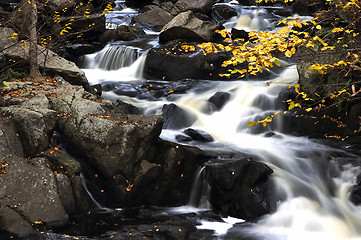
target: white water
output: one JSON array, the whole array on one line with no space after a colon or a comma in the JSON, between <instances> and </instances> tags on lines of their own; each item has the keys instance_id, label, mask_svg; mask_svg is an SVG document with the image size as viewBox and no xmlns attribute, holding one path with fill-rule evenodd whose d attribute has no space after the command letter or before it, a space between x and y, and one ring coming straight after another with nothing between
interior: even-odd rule
<instances>
[{"instance_id":1,"label":"white water","mask_svg":"<svg viewBox=\"0 0 361 240\"><path fill-rule=\"evenodd\" d=\"M266 81L209 82L213 87L208 90L200 91L190 91L183 95L173 95L173 98L161 98L156 101L139 100L117 95L111 92L105 92L103 96L109 99L120 99L143 109L146 114L161 114L161 110L164 104L173 103L196 116L198 120L190 127L202 130L212 135L216 141L210 143L197 145L201 148L214 151L242 152L255 157L268 164L274 171L272 178L277 188L275 194L279 195L277 210L249 227L248 233L261 239L279 239L296 240L300 239L323 240L347 240L361 239L361 208L353 205L348 199L348 193L351 186L355 183L357 175L361 172L360 168L350 166L340 170L332 159L334 155L347 155L339 150L333 149L304 137L296 137L282 133L282 118L275 119L277 126L273 131L277 134L273 137L265 137L265 133L271 129L266 127L259 133L246 126L247 122L259 120L280 110L276 108L275 100L279 92L298 81L298 76L295 66L290 66L275 79ZM112 71L107 71L100 69L85 69L86 76L92 84L99 83L105 81L141 83L145 81L142 77L142 67L146 56L144 55L131 66ZM237 224L232 228L233 224L242 221L228 222L224 219L221 223L205 221L197 228L202 229L214 229L218 239L228 231L237 232ZM207 112L207 100L214 94L221 91L231 93L231 98L219 112ZM238 27L255 30L269 27L267 21L261 24L257 14L243 15L238 21ZM183 129L178 130L163 130L161 136L164 140L175 141L175 136L181 133ZM204 198L202 207L209 208L208 202ZM193 212L193 207L187 207L180 210L189 209ZM200 191L207 192L203 187ZM255 24L251 22L258 18Z\"/></svg>"}]
</instances>

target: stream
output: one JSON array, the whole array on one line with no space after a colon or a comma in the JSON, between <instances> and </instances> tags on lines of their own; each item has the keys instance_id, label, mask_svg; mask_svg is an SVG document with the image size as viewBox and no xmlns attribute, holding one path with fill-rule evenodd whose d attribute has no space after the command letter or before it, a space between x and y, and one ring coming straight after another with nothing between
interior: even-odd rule
<instances>
[{"instance_id":1,"label":"stream","mask_svg":"<svg viewBox=\"0 0 361 240\"><path fill-rule=\"evenodd\" d=\"M198 147L207 151L215 152L244 153L266 163L274 172L271 176L275 186L275 194L278 200L276 210L255 222L223 216L213 211L207 200L207 191L198 187L204 180L201 167L195 180L190 203L186 206L170 208L120 209L101 209L95 212L103 222L112 214L112 222L105 224L109 229L102 231L101 236L106 238L123 239L124 234L140 239L144 236L157 239L303 239L337 240L342 239L361 239L361 208L348 201L350 188L356 183L357 177L361 172L360 167L355 167L350 163L361 161L360 157L347 152L347 146L343 147L328 146L319 141L303 137L298 137L286 134L283 128L284 124L282 117L275 119L274 128L262 127L251 128L247 126L248 122L262 119L280 110L277 101L278 94L289 86L297 83L298 77L296 66L292 63L283 63L284 70L273 79L263 80L216 81L205 80L199 81L191 80L192 88L181 93L175 93L160 97L150 91L140 96L137 90L143 86L164 86L179 87L187 84L183 80L171 82L148 79L144 79L142 73L148 48L158 46L158 33L148 31L146 41L116 42L109 43L104 49L97 53L85 56L83 60L84 71L91 84L101 84L103 88L103 98L113 101L121 100L138 108L146 115L161 115L163 106L172 103L183 109L196 119L190 127L210 134L215 141L204 143L193 141L179 142L179 135L184 135L183 129L174 130L163 129L160 137L165 140ZM230 1L229 5L238 11L238 16L230 19L224 24L227 29L234 27L246 30L274 30L277 16L269 14L270 8L243 7ZM129 24L130 18L137 11L123 7L119 8L108 17L108 27L113 29L116 24ZM218 92L228 93L230 97L223 107L216 112L211 109L208 99ZM92 236L99 237L99 233L95 229ZM147 235L150 225L154 234ZM349 163L338 166L339 161ZM187 232L185 228L196 229ZM122 234L118 230L122 226ZM97 226L103 226L100 221Z\"/></svg>"}]
</instances>

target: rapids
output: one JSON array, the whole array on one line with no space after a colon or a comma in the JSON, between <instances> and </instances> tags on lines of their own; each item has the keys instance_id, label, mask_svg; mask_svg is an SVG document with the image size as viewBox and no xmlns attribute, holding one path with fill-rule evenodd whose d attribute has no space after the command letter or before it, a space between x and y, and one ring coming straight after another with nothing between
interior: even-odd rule
<instances>
[{"instance_id":1,"label":"rapids","mask_svg":"<svg viewBox=\"0 0 361 240\"><path fill-rule=\"evenodd\" d=\"M263 217L257 222L245 222L240 219L225 218L217 223L199 218L198 229L214 229L214 239L239 239L245 236L255 239L317 239L321 240L361 239L361 208L354 205L348 200L349 189L356 182L356 178L361 172L361 168L350 165L339 166L336 161L340 158L359 160L361 158L344 150L325 145L321 142L304 137L297 137L284 133L282 116L275 118L275 127L251 128L247 126L247 122L260 120L280 110L276 102L279 92L298 82L298 75L295 65L285 63L284 70L276 78L268 80L236 81L202 81L195 88L184 93L153 99L145 97L141 99L117 94L112 91L104 91L102 96L115 102L118 99L140 108L145 115L162 114L162 105L173 103L195 116L196 120L191 127L211 134L215 142L198 144L194 141L182 144L196 145L200 148L210 151L235 152L242 152L261 160L273 169L272 179L276 187L275 194L278 199L276 212ZM147 80L142 77L142 70L146 56L146 50L114 43L98 53L88 56L88 64L84 71L91 84L115 84L119 88L134 88L140 85L155 81ZM260 30L274 27L272 21L265 18L267 10L263 9L259 10L236 7L241 10L237 19L232 19L226 25L249 30ZM207 201L207 191L204 187L194 187L189 205L182 208L159 209L162 212L184 214L190 208L196 212L212 208ZM209 111L207 100L217 92L230 92L230 98L220 111ZM175 136L185 129L173 130L163 129L161 138L177 143ZM195 180L195 186L203 180L201 168ZM202 196L200 201L195 199L197 194ZM273 136L268 135L271 131Z\"/></svg>"}]
</instances>

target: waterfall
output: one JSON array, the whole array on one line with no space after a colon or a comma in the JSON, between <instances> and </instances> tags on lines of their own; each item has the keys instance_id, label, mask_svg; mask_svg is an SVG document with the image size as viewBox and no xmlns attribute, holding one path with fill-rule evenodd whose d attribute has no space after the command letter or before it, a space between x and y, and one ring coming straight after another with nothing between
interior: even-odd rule
<instances>
[{"instance_id":1,"label":"waterfall","mask_svg":"<svg viewBox=\"0 0 361 240\"><path fill-rule=\"evenodd\" d=\"M253 238L264 239L283 239L294 240L303 239L322 240L361 239L361 208L354 205L348 200L349 189L356 182L356 178L361 172L361 168L348 165L339 168L336 158L347 158L360 160L359 156L352 155L341 150L330 147L311 139L293 136L284 132L282 116L274 120L274 125L264 127L260 124L254 127L247 126L248 122L258 121L277 112L283 112L276 103L278 94L299 81L296 66L289 66L274 79L246 81L199 81L197 88L190 89L184 93L174 93L154 99L140 99L117 95L109 91L104 93L103 97L113 100L120 99L143 109L146 114L162 114L162 105L173 103L195 117L196 121L189 127L201 130L211 135L216 140L209 143L198 143L194 141L183 143L178 142L176 138L177 134L182 134L184 129L171 130L163 129L160 137L164 140L186 145L196 146L207 151L227 153L240 153L248 155L265 163L274 170L271 179L276 187L274 194L279 198L277 209L257 222L247 224L247 231ZM142 78L143 68L146 57L146 52L139 57L140 50L124 46L107 46L104 50L94 55L88 56L88 69L83 69L90 83L112 82L120 88L124 87L124 82L140 86L157 85L156 80L150 83ZM202 166L197 170L188 205L196 207L210 209L209 200L209 187L206 177L206 167ZM237 27L247 30L259 30L273 26L258 10L248 11L239 17ZM210 111L208 99L218 92L227 92L231 97L219 111ZM245 230L235 227L229 228L225 231L218 231L225 235L228 229L233 236L225 239L244 239ZM202 225L201 230L209 227ZM217 225L213 221L208 224ZM119 58L132 60L119 60Z\"/></svg>"},{"instance_id":2,"label":"waterfall","mask_svg":"<svg viewBox=\"0 0 361 240\"><path fill-rule=\"evenodd\" d=\"M237 21L236 28L238 29L242 29L248 31L259 30L263 30L267 28L271 27L271 26L270 22L261 15L259 10L255 10L250 14L245 14L240 16Z\"/></svg>"},{"instance_id":3,"label":"waterfall","mask_svg":"<svg viewBox=\"0 0 361 240\"><path fill-rule=\"evenodd\" d=\"M130 66L133 63L141 56L141 49L136 48L127 46L117 45L107 45L104 49L97 53L93 59L88 63L88 68L98 68L106 70L116 70L121 68Z\"/></svg>"},{"instance_id":4,"label":"waterfall","mask_svg":"<svg viewBox=\"0 0 361 240\"><path fill-rule=\"evenodd\" d=\"M206 180L205 166L201 167L197 171L193 186L191 191L191 195L189 200L188 205L191 206L204 209L211 209L211 206L209 202L210 188L207 179Z\"/></svg>"},{"instance_id":5,"label":"waterfall","mask_svg":"<svg viewBox=\"0 0 361 240\"><path fill-rule=\"evenodd\" d=\"M144 66L146 59L147 55L147 51L142 53L142 50L138 48L126 46L106 46L104 49L97 53L88 55L85 56L83 61L86 66L83 70L90 84L97 84L103 81L131 81L138 80L142 79Z\"/></svg>"}]
</instances>

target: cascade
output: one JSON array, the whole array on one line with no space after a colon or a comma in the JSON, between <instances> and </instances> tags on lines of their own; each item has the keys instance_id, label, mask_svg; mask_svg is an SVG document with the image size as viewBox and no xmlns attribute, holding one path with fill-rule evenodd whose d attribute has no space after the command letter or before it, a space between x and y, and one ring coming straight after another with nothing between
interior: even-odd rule
<instances>
[{"instance_id":1,"label":"cascade","mask_svg":"<svg viewBox=\"0 0 361 240\"><path fill-rule=\"evenodd\" d=\"M103 50L96 54L92 63L89 64L95 64L95 67L106 70L115 70L119 69L123 67L127 67L129 66L137 60L141 55L140 49L132 47L127 46L107 45Z\"/></svg>"},{"instance_id":2,"label":"cascade","mask_svg":"<svg viewBox=\"0 0 361 240\"><path fill-rule=\"evenodd\" d=\"M276 78L268 80L240 81L202 81L200 88L190 90L183 94L175 94L171 97L160 97L156 100L117 95L111 91L104 92L104 97L114 101L120 99L144 110L145 114L161 114L163 105L173 103L195 116L196 121L189 127L207 132L214 138L215 142L198 144L193 141L185 144L194 145L205 150L215 152L239 152L247 154L265 163L273 169L272 179L276 187L275 193L279 199L275 212L265 216L257 223L248 223L246 228L227 224L227 231L219 231L216 239L225 234L225 239L240 239L246 235L259 239L335 239L361 239L361 209L353 205L348 199L349 188L356 182L356 177L361 171L360 167L345 166L341 169L336 163L336 158L341 157L353 159L361 159L359 157L325 145L305 137L295 137L284 132L282 117L277 118L272 128L259 126L252 128L247 127L247 122L260 120L278 111L277 95L288 86L298 82L297 67L292 65L287 67ZM119 88L128 84L140 85L148 82L141 76L146 54L139 57L139 49L122 46L109 46L97 54L90 56L88 68L83 70L91 83L113 82L118 84ZM205 167L201 167L197 172L188 205L202 209L211 209L208 199L209 187L205 179ZM256 10L242 15L238 20L237 27L248 30L257 30L272 27L271 23ZM230 98L219 111L207 111L208 99L218 92L230 93ZM180 144L175 137L185 129L170 130L163 129L161 135L162 139ZM208 222L199 229L211 229L220 222ZM244 222L239 219L233 223ZM271 130L273 135L267 135Z\"/></svg>"}]
</instances>

